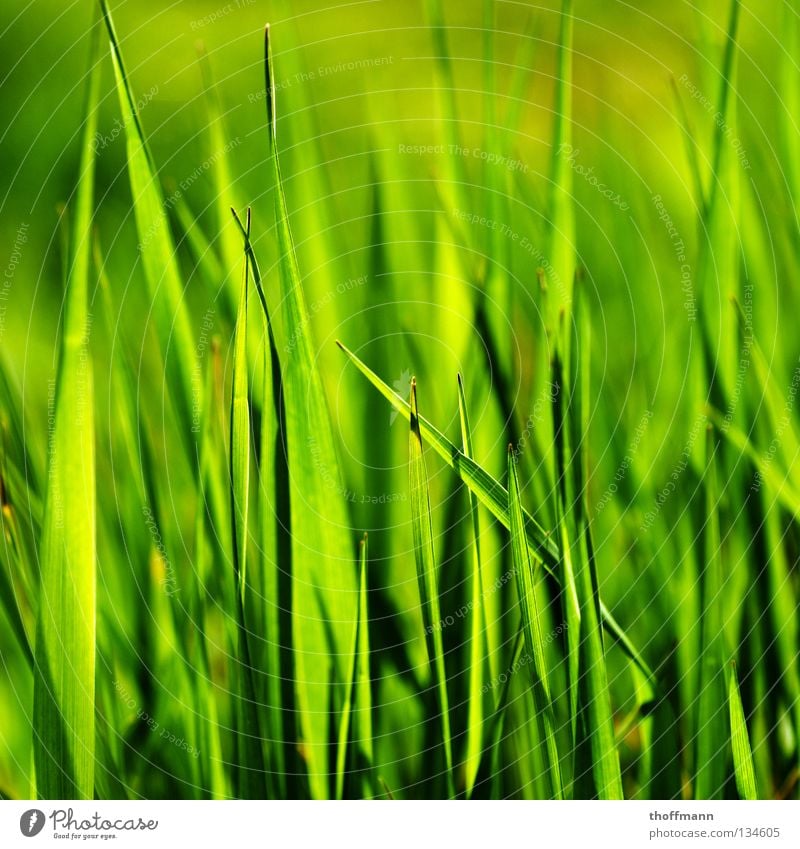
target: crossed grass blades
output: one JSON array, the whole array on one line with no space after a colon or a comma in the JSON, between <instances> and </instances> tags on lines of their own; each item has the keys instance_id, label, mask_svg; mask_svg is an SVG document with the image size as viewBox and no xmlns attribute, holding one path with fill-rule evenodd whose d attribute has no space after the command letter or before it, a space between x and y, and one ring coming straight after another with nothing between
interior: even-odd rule
<instances>
[{"instance_id":1,"label":"crossed grass blades","mask_svg":"<svg viewBox=\"0 0 800 849\"><path fill-rule=\"evenodd\" d=\"M7 797L390 798L419 795L452 798L757 798L796 794L798 755L797 601L788 528L800 512L795 423L782 424L783 395L739 305L724 316L731 328L722 345L704 296L713 285L712 266L723 260L735 281L729 198L740 179L720 127L713 140L710 190L698 179L699 226L714 237L699 263L702 346L697 355L696 394L709 422L704 450L692 452L697 492L686 489L685 532L696 540L690 585L675 587L676 629L691 630L678 606L699 610L699 628L665 661L647 657L647 627L631 635L602 600L604 564L595 557L589 480L591 333L587 285L575 272L571 170L556 152L571 141L571 2L563 3L557 62L548 267L540 276L540 293L551 336L549 418L532 435L542 463L528 486L525 456L509 445L504 483L480 463L470 422L469 375L457 379L459 436L456 444L420 412L431 387L411 383L410 398L401 397L353 351L338 343L365 393L379 393L408 424L408 506L414 547L406 572L417 580L411 639L388 645L382 631L395 613L378 591L367 539L353 534L335 433L316 356L281 176L270 29L265 30L266 178L272 199L277 260L263 277L252 237L259 223L218 208L218 236L210 240L183 201L170 220L106 0L102 12L126 137L127 166L141 258L154 322L154 357L170 389L162 423L139 403L133 342L113 320L116 283L93 227L97 97L105 51L98 25L88 80L79 181L65 220L65 305L45 462L30 443L43 437L39 423L25 421L19 391L2 366L2 561L0 597L8 637L33 683L29 784L0 777ZM95 413L89 296L97 281L103 320L117 345L109 367L117 427L110 436L118 518L98 496ZM223 312L234 328L231 379L226 379L218 338L201 359L196 350L175 233L195 260L202 286L222 291ZM712 354L735 339L751 358L766 407L766 423L757 430L727 415L738 351L718 362ZM435 532L427 465L436 454L449 468L466 510L451 530L463 543L457 558L445 555L446 540ZM453 135L455 106L441 5L430 2L444 131ZM719 105L727 126L734 126L738 3L732 4ZM177 480L192 500L194 551L186 566L171 490ZM748 558L759 583L753 593L728 585L724 557ZM509 283L495 270L464 268L499 302L510 302ZM224 148L223 120L205 59L210 134ZM610 682L620 664L631 675L625 715ZM120 563L122 545L134 565L131 574L106 566L98 594L98 556ZM226 198L232 163L220 156L214 167L218 198ZM654 555L671 575L669 538L655 527ZM462 194L468 180L453 157L447 191ZM467 591L457 614L448 593L455 569ZM779 428L786 438L766 460L761 440ZM503 337L485 320L486 344L502 355ZM500 557L487 558L486 528L501 538ZM755 471L761 486L744 504L741 494ZM501 219L503 191L491 192L492 214ZM393 701L414 707L389 720ZM392 736L398 721L410 729L398 744ZM176 480L163 474L166 456ZM489 251L505 250L489 236ZM293 342L281 351L276 336Z\"/></svg>"}]
</instances>

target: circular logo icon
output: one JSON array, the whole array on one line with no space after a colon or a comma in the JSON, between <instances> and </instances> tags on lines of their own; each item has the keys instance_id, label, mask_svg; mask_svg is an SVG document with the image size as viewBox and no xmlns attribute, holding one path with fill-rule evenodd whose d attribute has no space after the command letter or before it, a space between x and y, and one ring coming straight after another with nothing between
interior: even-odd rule
<instances>
[{"instance_id":1,"label":"circular logo icon","mask_svg":"<svg viewBox=\"0 0 800 849\"><path fill-rule=\"evenodd\" d=\"M30 837L38 835L44 827L45 821L45 815L41 810L35 809L31 809L22 814L20 821L20 829L23 835Z\"/></svg>"}]
</instances>

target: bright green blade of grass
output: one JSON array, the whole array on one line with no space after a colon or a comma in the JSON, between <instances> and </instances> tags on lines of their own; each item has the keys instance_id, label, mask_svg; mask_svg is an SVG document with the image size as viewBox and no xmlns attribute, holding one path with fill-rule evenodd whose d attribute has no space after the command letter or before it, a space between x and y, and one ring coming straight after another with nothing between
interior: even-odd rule
<instances>
[{"instance_id":1,"label":"bright green blade of grass","mask_svg":"<svg viewBox=\"0 0 800 849\"><path fill-rule=\"evenodd\" d=\"M374 764L373 729L372 718L372 679L370 669L369 613L367 590L368 542L366 533L359 547L360 562L358 638L356 655L354 725L353 739L355 744L356 760L355 767L361 780L361 798L371 798L375 792L372 775Z\"/></svg>"},{"instance_id":2,"label":"bright green blade of grass","mask_svg":"<svg viewBox=\"0 0 800 849\"><path fill-rule=\"evenodd\" d=\"M358 782L358 798L368 798L372 795L370 775L372 760L371 686L369 667L368 615L366 593L367 534L359 544L359 594L358 617L354 625L352 648L352 672L350 680L346 682L345 700L340 715L336 778L336 799L344 798L345 785L348 775L348 753L352 752L351 765L354 777Z\"/></svg>"},{"instance_id":3,"label":"bright green blade of grass","mask_svg":"<svg viewBox=\"0 0 800 849\"><path fill-rule=\"evenodd\" d=\"M469 696L465 766L465 789L467 796L471 794L480 764L483 745L484 701L484 685L491 677L486 639L487 629L485 610L483 603L483 581L480 548L480 524L477 500L473 492L469 490L469 503L473 535L471 549L472 559L471 592L471 605L468 615L470 624L469 669ZM460 373L458 379L459 414L462 440L462 450L465 456L472 457L473 451L467 404Z\"/></svg>"},{"instance_id":4,"label":"bright green blade of grass","mask_svg":"<svg viewBox=\"0 0 800 849\"><path fill-rule=\"evenodd\" d=\"M737 789L741 799L756 801L759 797L756 782L751 746L740 693L735 663L731 662L728 666L728 695L731 741L733 753L734 772Z\"/></svg>"},{"instance_id":5,"label":"bright green blade of grass","mask_svg":"<svg viewBox=\"0 0 800 849\"><path fill-rule=\"evenodd\" d=\"M409 447L409 476L414 546L421 609L432 682L436 692L437 707L445 764L448 795L454 797L453 760L446 672L441 627L441 619L436 563L434 550L430 500L418 411L416 383L412 377L411 390Z\"/></svg>"},{"instance_id":6,"label":"bright green blade of grass","mask_svg":"<svg viewBox=\"0 0 800 849\"><path fill-rule=\"evenodd\" d=\"M90 58L92 65L84 112L85 118L77 193L75 201L67 287L54 400L54 416L41 547L41 582L35 655L33 744L36 779L36 796L41 799L93 799L94 793L96 620L96 508L93 375L89 344L90 321L88 307L95 164L93 140L96 131L98 91L101 65L94 38Z\"/></svg>"},{"instance_id":7,"label":"bright green blade of grass","mask_svg":"<svg viewBox=\"0 0 800 849\"><path fill-rule=\"evenodd\" d=\"M701 800L722 798L727 774L729 727L726 714L728 701L725 685L723 631L724 614L722 557L718 509L719 497L716 470L716 443L710 429L707 438L707 464L705 478L705 539L701 580L702 608L701 613L700 686L697 705L695 738L696 748L694 797Z\"/></svg>"},{"instance_id":8,"label":"bright green blade of grass","mask_svg":"<svg viewBox=\"0 0 800 849\"><path fill-rule=\"evenodd\" d=\"M420 434L454 471L477 498L504 527L509 528L510 524L507 489L473 460L465 455L425 418L419 416ZM556 578L560 555L559 549L552 537L523 509L527 540L532 552L542 560L546 569ZM411 405L391 388L351 351L338 340L338 345L356 367L391 404L401 415L409 416ZM634 644L601 600L601 610L604 626L610 635L651 680L655 676Z\"/></svg>"},{"instance_id":9,"label":"bright green blade of grass","mask_svg":"<svg viewBox=\"0 0 800 849\"><path fill-rule=\"evenodd\" d=\"M573 205L572 170L569 158L572 139L572 0L562 0L559 28L559 40L556 64L556 86L548 225L549 265L547 280L551 294L550 304L549 327L554 330L558 327L560 314L569 312L571 303L573 280L576 267L575 244L575 218Z\"/></svg>"},{"instance_id":10,"label":"bright green blade of grass","mask_svg":"<svg viewBox=\"0 0 800 849\"><path fill-rule=\"evenodd\" d=\"M325 799L329 793L329 720L326 709L333 680L344 681L348 677L345 665L358 598L356 577L349 557L351 546L348 518L341 475L330 417L310 331L310 322L294 247L282 182L277 148L275 92L270 45L269 26L265 34L265 62L269 153L280 259L281 310L286 338L292 346L282 362L290 493L292 540L293 621L299 719L303 740L302 750L307 761L312 797ZM334 680L328 659L332 656L337 667Z\"/></svg>"},{"instance_id":11,"label":"bright green blade of grass","mask_svg":"<svg viewBox=\"0 0 800 849\"><path fill-rule=\"evenodd\" d=\"M553 707L551 700L540 619L540 606L537 598L536 581L526 537L513 446L509 446L508 456L509 492L509 504L512 557L525 637L525 649L533 661L527 664L531 672L533 702L538 745L545 747L546 755L543 759L547 766L547 771L542 784L544 791L543 798L563 799L563 793Z\"/></svg>"},{"instance_id":12,"label":"bright green blade of grass","mask_svg":"<svg viewBox=\"0 0 800 849\"><path fill-rule=\"evenodd\" d=\"M193 384L194 347L187 308L183 293L184 287L164 205L163 194L148 150L119 47L119 43L106 0L100 0L110 40L112 58L126 138L127 164L139 241L139 249L156 327L161 346L169 343L170 351L163 350L169 384L173 390L179 418L186 426L181 428L186 446L192 442L192 429L186 424L192 421L192 408L202 406L201 385ZM194 461L194 452L190 451L190 460Z\"/></svg>"}]
</instances>

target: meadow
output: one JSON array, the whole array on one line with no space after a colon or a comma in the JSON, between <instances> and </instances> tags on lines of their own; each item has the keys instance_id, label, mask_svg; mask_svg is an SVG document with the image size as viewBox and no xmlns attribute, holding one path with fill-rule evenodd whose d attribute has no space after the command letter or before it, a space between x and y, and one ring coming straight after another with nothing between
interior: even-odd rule
<instances>
[{"instance_id":1,"label":"meadow","mask_svg":"<svg viewBox=\"0 0 800 849\"><path fill-rule=\"evenodd\" d=\"M0 799L796 799L800 797L800 533L800 346L797 341L800 174L800 10L794 0L683 3L483 0L367 0L339 6L277 0L49 3L49 19L12 0L0 20L0 84L8 121L0 134L3 259L0 299Z\"/></svg>"}]
</instances>

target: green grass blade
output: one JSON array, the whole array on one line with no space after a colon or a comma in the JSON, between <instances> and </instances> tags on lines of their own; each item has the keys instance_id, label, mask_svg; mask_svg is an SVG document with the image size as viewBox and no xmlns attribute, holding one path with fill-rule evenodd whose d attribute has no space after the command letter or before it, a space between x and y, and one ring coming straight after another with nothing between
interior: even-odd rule
<instances>
[{"instance_id":1,"label":"green grass blade","mask_svg":"<svg viewBox=\"0 0 800 849\"><path fill-rule=\"evenodd\" d=\"M562 0L560 16L556 76L557 84L554 109L553 147L551 165L551 179L548 222L549 230L548 238L550 270L547 281L551 292L549 326L554 330L558 327L559 315L570 310L573 282L576 266L575 241L575 216L573 206L572 169L569 157L572 139L572 0Z\"/></svg>"},{"instance_id":2,"label":"green grass blade","mask_svg":"<svg viewBox=\"0 0 800 849\"><path fill-rule=\"evenodd\" d=\"M88 307L95 164L93 141L96 129L100 65L93 39L92 64L86 101L78 186L75 202L67 288L54 401L54 417L41 548L41 580L35 656L34 693L34 757L38 799L92 799L94 795L96 620L96 507L93 374L89 346L90 319Z\"/></svg>"},{"instance_id":3,"label":"green grass blade","mask_svg":"<svg viewBox=\"0 0 800 849\"><path fill-rule=\"evenodd\" d=\"M368 543L366 533L360 545L360 563L358 637L356 654L354 728L353 738L355 746L356 756L355 767L361 779L362 798L370 798L375 793L372 773L374 766L373 730L372 719L372 682L370 668L370 650L367 570L368 564Z\"/></svg>"},{"instance_id":4,"label":"green grass blade","mask_svg":"<svg viewBox=\"0 0 800 849\"><path fill-rule=\"evenodd\" d=\"M572 480L571 451L571 432L565 419L564 390L553 394L553 430L555 446L556 485L555 489L556 515L562 558L561 583L564 588L562 605L564 618L567 628L567 664L571 730L573 743L577 740L577 726L579 711L579 685L581 662L581 606L575 576L575 561L580 544L577 526L569 506L574 504ZM564 387L564 377L561 357L557 350L552 361L552 385Z\"/></svg>"},{"instance_id":5,"label":"green grass blade","mask_svg":"<svg viewBox=\"0 0 800 849\"><path fill-rule=\"evenodd\" d=\"M526 537L513 446L509 446L508 456L509 492L509 503L512 558L515 573L525 639L525 647L533 662L527 665L531 672L533 700L538 743L546 748L547 772L543 782L544 798L562 799L563 795L558 748L556 740L554 714L551 700L540 619L540 606L537 598L536 581Z\"/></svg>"},{"instance_id":6,"label":"green grass blade","mask_svg":"<svg viewBox=\"0 0 800 849\"><path fill-rule=\"evenodd\" d=\"M412 377L411 390L409 447L409 474L414 546L419 593L429 661L436 694L442 745L444 754L448 795L452 798L455 793L454 787L452 746L444 653L440 622L441 618L428 484L417 404L416 382Z\"/></svg>"},{"instance_id":7,"label":"green grass blade","mask_svg":"<svg viewBox=\"0 0 800 849\"><path fill-rule=\"evenodd\" d=\"M584 285L579 281L574 295L573 312L578 342L574 352L574 381L571 397L571 446L570 471L573 482L573 515L579 541L576 554L576 583L580 605L582 666L583 674L581 683L585 690L582 708L586 713L591 746L594 781L600 799L624 799L619 754L617 749L603 638L598 576L588 515L588 495L589 379L591 344L591 333Z\"/></svg>"},{"instance_id":8,"label":"green grass blade","mask_svg":"<svg viewBox=\"0 0 800 849\"><path fill-rule=\"evenodd\" d=\"M127 163L135 217L139 239L139 248L156 327L161 346L168 343L172 351L163 350L169 384L174 389L176 406L181 421L186 424L192 421L192 408L202 406L200 395L202 387L192 383L194 360L194 346L186 303L183 294L184 287L164 205L163 194L146 144L133 93L129 84L107 0L100 1L110 40L112 58L126 139ZM181 428L187 447L192 442L192 430L188 425ZM194 460L193 449L189 459Z\"/></svg>"},{"instance_id":9,"label":"green grass blade","mask_svg":"<svg viewBox=\"0 0 800 849\"><path fill-rule=\"evenodd\" d=\"M336 787L336 799L344 798L346 780L348 776L348 754L352 752L352 773L359 783L357 798L368 798L372 795L370 775L372 760L371 685L369 666L369 650L368 617L366 592L367 534L359 544L359 594L358 617L354 625L352 648L352 673L346 684L345 699L340 718L337 754Z\"/></svg>"},{"instance_id":10,"label":"green grass blade","mask_svg":"<svg viewBox=\"0 0 800 849\"><path fill-rule=\"evenodd\" d=\"M477 498L504 527L509 528L510 524L507 489L473 460L465 455L425 418L419 416L420 434L454 471ZM560 555L558 546L550 535L522 508L529 548L542 560L547 570L556 578ZM337 344L356 367L392 405L401 415L409 416L411 405L391 388L351 351L337 339ZM604 627L626 653L650 679L655 678L652 671L632 641L601 600L601 611Z\"/></svg>"},{"instance_id":11,"label":"green grass blade","mask_svg":"<svg viewBox=\"0 0 800 849\"><path fill-rule=\"evenodd\" d=\"M709 431L707 439L707 463L705 479L706 508L705 513L705 541L701 582L702 603L701 620L700 681L696 721L695 798L701 800L722 798L727 774L728 739L727 698L724 675L723 623L724 619L722 558L718 508L719 494L717 484L715 460L716 447L713 432Z\"/></svg>"},{"instance_id":12,"label":"green grass blade","mask_svg":"<svg viewBox=\"0 0 800 849\"><path fill-rule=\"evenodd\" d=\"M735 781L740 798L746 800L755 800L759 798L756 782L752 752L742 703L739 688L735 662L731 662L728 667L728 698Z\"/></svg>"},{"instance_id":13,"label":"green grass blade","mask_svg":"<svg viewBox=\"0 0 800 849\"><path fill-rule=\"evenodd\" d=\"M309 315L305 300L290 227L277 150L275 90L268 26L265 35L266 98L270 164L280 259L281 310L286 338L293 346L282 362L291 510L294 650L297 680L297 697L304 755L307 760L312 797L325 799L329 794L328 763L331 740L327 712L333 678L329 660L332 656L337 667L335 681L347 680L346 660L358 598L356 577L350 561L351 536L342 480L331 421L310 332Z\"/></svg>"},{"instance_id":14,"label":"green grass blade","mask_svg":"<svg viewBox=\"0 0 800 849\"><path fill-rule=\"evenodd\" d=\"M245 798L265 798L266 790L262 740L253 673L253 655L249 643L249 627L247 622L248 596L247 558L250 478L250 412L248 394L247 329L248 313L249 259L245 250L243 282L235 330L231 414L230 462L231 476L231 499L234 571L236 587L236 597L240 687L237 705L237 754L239 769L239 794ZM247 233L250 229L250 219L248 211Z\"/></svg>"},{"instance_id":15,"label":"green grass blade","mask_svg":"<svg viewBox=\"0 0 800 849\"><path fill-rule=\"evenodd\" d=\"M469 502L473 535L472 544L471 607L468 615L470 620L469 677L469 696L465 766L465 790L467 797L471 794L479 768L483 749L484 695L483 689L486 681L491 679L486 638L487 630L485 609L483 603L483 581L480 548L480 524L477 500L473 492L469 491ZM467 404L462 379L458 374L458 387L459 414L462 439L462 451L466 457L472 457L473 451Z\"/></svg>"}]
</instances>

